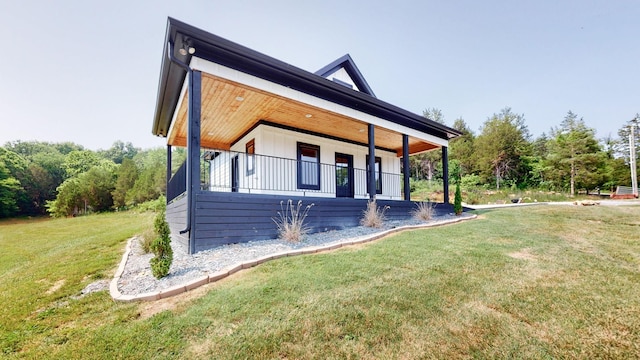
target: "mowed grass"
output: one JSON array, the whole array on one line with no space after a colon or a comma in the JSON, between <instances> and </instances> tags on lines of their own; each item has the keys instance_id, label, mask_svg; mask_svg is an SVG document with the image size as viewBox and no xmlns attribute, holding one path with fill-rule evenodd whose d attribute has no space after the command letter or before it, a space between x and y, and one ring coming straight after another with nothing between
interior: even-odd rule
<instances>
[{"instance_id":1,"label":"mowed grass","mask_svg":"<svg viewBox=\"0 0 640 360\"><path fill-rule=\"evenodd\" d=\"M2 252L2 347L6 356L37 358L206 358L227 359L258 358L317 359L432 358L640 358L640 207L605 207L534 206L480 212L477 220L432 229L407 232L365 245L345 248L328 253L279 259L240 273L209 288L203 297L185 302L148 318L140 315L145 304L112 303L106 291L78 300L71 299L94 274L109 274L117 264L126 234L119 240L98 236L74 243L81 246L52 245L38 234L29 247L12 246L6 251L6 227L0 224ZM51 275L21 264L43 250L51 256L37 257L53 270ZM84 262L85 253L77 247L97 247L106 260L100 263ZM125 228L127 221L143 223L151 219L109 214L102 221L123 221L115 227ZM54 295L42 295L61 278L68 279ZM6 299L5 289L22 282L29 284ZM59 264L60 259L76 264L70 267Z\"/></svg>"}]
</instances>

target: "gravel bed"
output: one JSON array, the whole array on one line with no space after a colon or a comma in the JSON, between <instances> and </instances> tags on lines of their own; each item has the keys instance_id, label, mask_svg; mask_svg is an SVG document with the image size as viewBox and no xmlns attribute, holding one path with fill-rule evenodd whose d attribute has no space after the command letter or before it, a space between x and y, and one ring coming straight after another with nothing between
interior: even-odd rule
<instances>
[{"instance_id":1,"label":"gravel bed","mask_svg":"<svg viewBox=\"0 0 640 360\"><path fill-rule=\"evenodd\" d=\"M432 225L455 218L461 218L452 214L436 217L426 222L413 219L402 221L387 221L382 228L372 228L360 226L341 230L337 230L306 235L299 243L291 243L278 239L254 241L238 244L225 245L191 255L187 254L183 248L176 246L172 241L172 247L174 253L169 275L159 280L152 276L149 261L154 254L144 254L138 239L134 239L131 244L131 251L129 255L123 272L118 283L118 288L121 293L127 295L136 295L144 293L158 291L189 282L205 275L211 274L234 265L272 254L299 249L327 245L355 239L401 226L421 225ZM469 213L461 216L468 217Z\"/></svg>"}]
</instances>

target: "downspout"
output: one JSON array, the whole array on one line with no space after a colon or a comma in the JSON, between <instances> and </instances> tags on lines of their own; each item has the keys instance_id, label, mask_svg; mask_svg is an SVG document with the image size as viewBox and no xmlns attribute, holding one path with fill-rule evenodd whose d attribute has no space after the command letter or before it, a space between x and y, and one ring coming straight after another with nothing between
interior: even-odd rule
<instances>
[{"instance_id":1,"label":"downspout","mask_svg":"<svg viewBox=\"0 0 640 360\"><path fill-rule=\"evenodd\" d=\"M186 210L186 228L179 231L179 234L185 234L191 230L191 212L192 194L191 187L188 180L186 186L187 207ZM170 40L168 43L168 57L170 61L176 64L181 67L187 71L187 81L190 81L192 69L189 66L178 59L173 55L174 44ZM190 156L187 156L186 160L187 162L187 172L190 168Z\"/></svg>"}]
</instances>

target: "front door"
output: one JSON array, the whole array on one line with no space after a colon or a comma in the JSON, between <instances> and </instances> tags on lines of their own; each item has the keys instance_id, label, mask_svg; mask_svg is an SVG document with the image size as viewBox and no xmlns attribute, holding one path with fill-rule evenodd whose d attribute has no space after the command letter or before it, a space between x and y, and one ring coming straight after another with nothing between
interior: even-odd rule
<instances>
[{"instance_id":1,"label":"front door","mask_svg":"<svg viewBox=\"0 0 640 360\"><path fill-rule=\"evenodd\" d=\"M353 176L354 178L353 163L353 156L351 155L336 153L335 156L336 188L336 197L347 197L354 198Z\"/></svg>"},{"instance_id":2,"label":"front door","mask_svg":"<svg viewBox=\"0 0 640 360\"><path fill-rule=\"evenodd\" d=\"M239 162L238 155L237 155L232 158L231 165L231 188L232 192L238 192L239 186Z\"/></svg>"}]
</instances>

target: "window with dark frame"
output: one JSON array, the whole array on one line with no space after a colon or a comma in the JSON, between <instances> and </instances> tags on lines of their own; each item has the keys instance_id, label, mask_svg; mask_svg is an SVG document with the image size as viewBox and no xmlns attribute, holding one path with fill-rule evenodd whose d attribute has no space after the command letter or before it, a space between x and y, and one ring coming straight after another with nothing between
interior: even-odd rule
<instances>
[{"instance_id":1,"label":"window with dark frame","mask_svg":"<svg viewBox=\"0 0 640 360\"><path fill-rule=\"evenodd\" d=\"M374 170L375 172L376 194L382 194L382 184L381 161L381 157L375 157L375 166ZM367 155L366 158L366 166L367 172L366 170L367 178L367 189L369 189L369 155Z\"/></svg>"},{"instance_id":2,"label":"window with dark frame","mask_svg":"<svg viewBox=\"0 0 640 360\"><path fill-rule=\"evenodd\" d=\"M312 145L303 143L297 143L297 186L299 189L316 190L320 190L320 147L316 145Z\"/></svg>"},{"instance_id":3,"label":"window with dark frame","mask_svg":"<svg viewBox=\"0 0 640 360\"><path fill-rule=\"evenodd\" d=\"M252 175L255 173L255 139L253 139L248 142L247 142L245 150L246 154L246 174L247 176Z\"/></svg>"}]
</instances>

